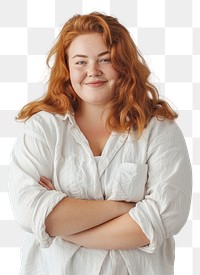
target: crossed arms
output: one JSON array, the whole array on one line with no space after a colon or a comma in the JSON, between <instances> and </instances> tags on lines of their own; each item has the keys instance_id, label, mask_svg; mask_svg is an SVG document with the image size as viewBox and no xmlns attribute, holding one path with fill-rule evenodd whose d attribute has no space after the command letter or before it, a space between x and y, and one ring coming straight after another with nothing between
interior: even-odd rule
<instances>
[{"instance_id":1,"label":"crossed arms","mask_svg":"<svg viewBox=\"0 0 200 275\"><path fill-rule=\"evenodd\" d=\"M69 241L88 248L103 249L111 249L115 250L122 249L132 249L145 246L149 244L149 241L137 223L132 219L128 213L131 208L135 206L134 203L104 200L85 200L69 198L63 198L56 206L53 210L47 217L45 223L47 233L51 236L58 236L67 241ZM44 177L41 177L38 183L50 191L55 189L50 179Z\"/></svg>"}]
</instances>

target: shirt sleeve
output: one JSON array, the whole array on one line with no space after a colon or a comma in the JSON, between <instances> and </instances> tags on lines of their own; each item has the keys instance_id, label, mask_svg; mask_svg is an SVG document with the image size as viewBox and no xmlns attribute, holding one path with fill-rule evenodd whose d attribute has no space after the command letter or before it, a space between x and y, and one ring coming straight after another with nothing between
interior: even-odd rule
<instances>
[{"instance_id":1,"label":"shirt sleeve","mask_svg":"<svg viewBox=\"0 0 200 275\"><path fill-rule=\"evenodd\" d=\"M184 138L176 123L169 123L167 128L155 130L155 134L152 134L149 140L148 151L148 178L146 186L146 193L144 199L136 204L136 207L130 210L129 214L139 225L150 241L150 245L140 248L140 249L150 253L155 252L165 239L167 239L178 233L187 221L190 207L192 190L192 179L191 166ZM163 124L166 122L158 122Z\"/></svg>"},{"instance_id":2,"label":"shirt sleeve","mask_svg":"<svg viewBox=\"0 0 200 275\"><path fill-rule=\"evenodd\" d=\"M53 156L48 144L47 138L42 134L45 130L40 123L31 121L24 128L15 145L11 155L11 160L9 182L9 193L14 214L17 221L22 228L26 231L33 233L37 242L43 247L49 247L53 238L50 237L45 230L45 219L53 209L66 195L60 191L52 190L54 191L49 191L42 187L38 182L39 178L43 175L49 178L52 178L53 170Z\"/></svg>"}]
</instances>

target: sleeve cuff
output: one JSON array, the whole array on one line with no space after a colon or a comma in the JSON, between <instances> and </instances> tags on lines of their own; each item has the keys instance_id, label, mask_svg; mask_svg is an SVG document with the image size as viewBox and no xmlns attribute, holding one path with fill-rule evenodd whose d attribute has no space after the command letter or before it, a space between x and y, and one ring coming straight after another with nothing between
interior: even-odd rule
<instances>
[{"instance_id":1,"label":"sleeve cuff","mask_svg":"<svg viewBox=\"0 0 200 275\"><path fill-rule=\"evenodd\" d=\"M48 248L51 244L53 241L55 237L51 237L46 231L45 222L46 217L51 213L53 209L61 200L67 196L66 194L59 191L54 190L52 191L45 191L43 197L40 201L42 202L40 206L41 207L36 207L36 212L40 212L38 213L34 213L34 216L32 220L34 221L33 227L32 227L35 238L39 245L43 248Z\"/></svg>"},{"instance_id":2,"label":"sleeve cuff","mask_svg":"<svg viewBox=\"0 0 200 275\"><path fill-rule=\"evenodd\" d=\"M144 233L150 241L150 244L144 247L137 248L139 249L149 253L153 253L156 252L157 248L161 245L165 237L165 232L162 223L161 219L159 218L159 214L157 206L155 202L146 200L141 201L143 202L138 202L135 207L130 210L129 214L134 221L138 224Z\"/></svg>"}]
</instances>

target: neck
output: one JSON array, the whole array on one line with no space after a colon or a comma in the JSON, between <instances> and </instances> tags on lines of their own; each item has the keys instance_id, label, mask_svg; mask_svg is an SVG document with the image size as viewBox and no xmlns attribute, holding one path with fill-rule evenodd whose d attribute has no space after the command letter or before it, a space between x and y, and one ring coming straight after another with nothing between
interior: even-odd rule
<instances>
[{"instance_id":1,"label":"neck","mask_svg":"<svg viewBox=\"0 0 200 275\"><path fill-rule=\"evenodd\" d=\"M90 105L84 106L86 105L82 106L81 107L80 111L75 114L75 116L77 123L79 126L83 125L87 126L88 124L88 128L97 133L100 132L105 132L109 131L106 128L106 121L108 113L107 109L106 111L105 109L105 105L104 107L96 105Z\"/></svg>"}]
</instances>

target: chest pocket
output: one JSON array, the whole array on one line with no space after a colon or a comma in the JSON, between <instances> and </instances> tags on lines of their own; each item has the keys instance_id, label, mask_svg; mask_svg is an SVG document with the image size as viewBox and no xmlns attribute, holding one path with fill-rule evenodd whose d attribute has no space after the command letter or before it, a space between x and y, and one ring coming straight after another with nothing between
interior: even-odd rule
<instances>
[{"instance_id":1,"label":"chest pocket","mask_svg":"<svg viewBox=\"0 0 200 275\"><path fill-rule=\"evenodd\" d=\"M145 187L147 180L147 174L148 166L145 164L126 163L122 163L117 166L115 170L111 176L110 183L107 187L107 199L116 200L121 200L128 201L137 202L143 199L144 197Z\"/></svg>"}]
</instances>

